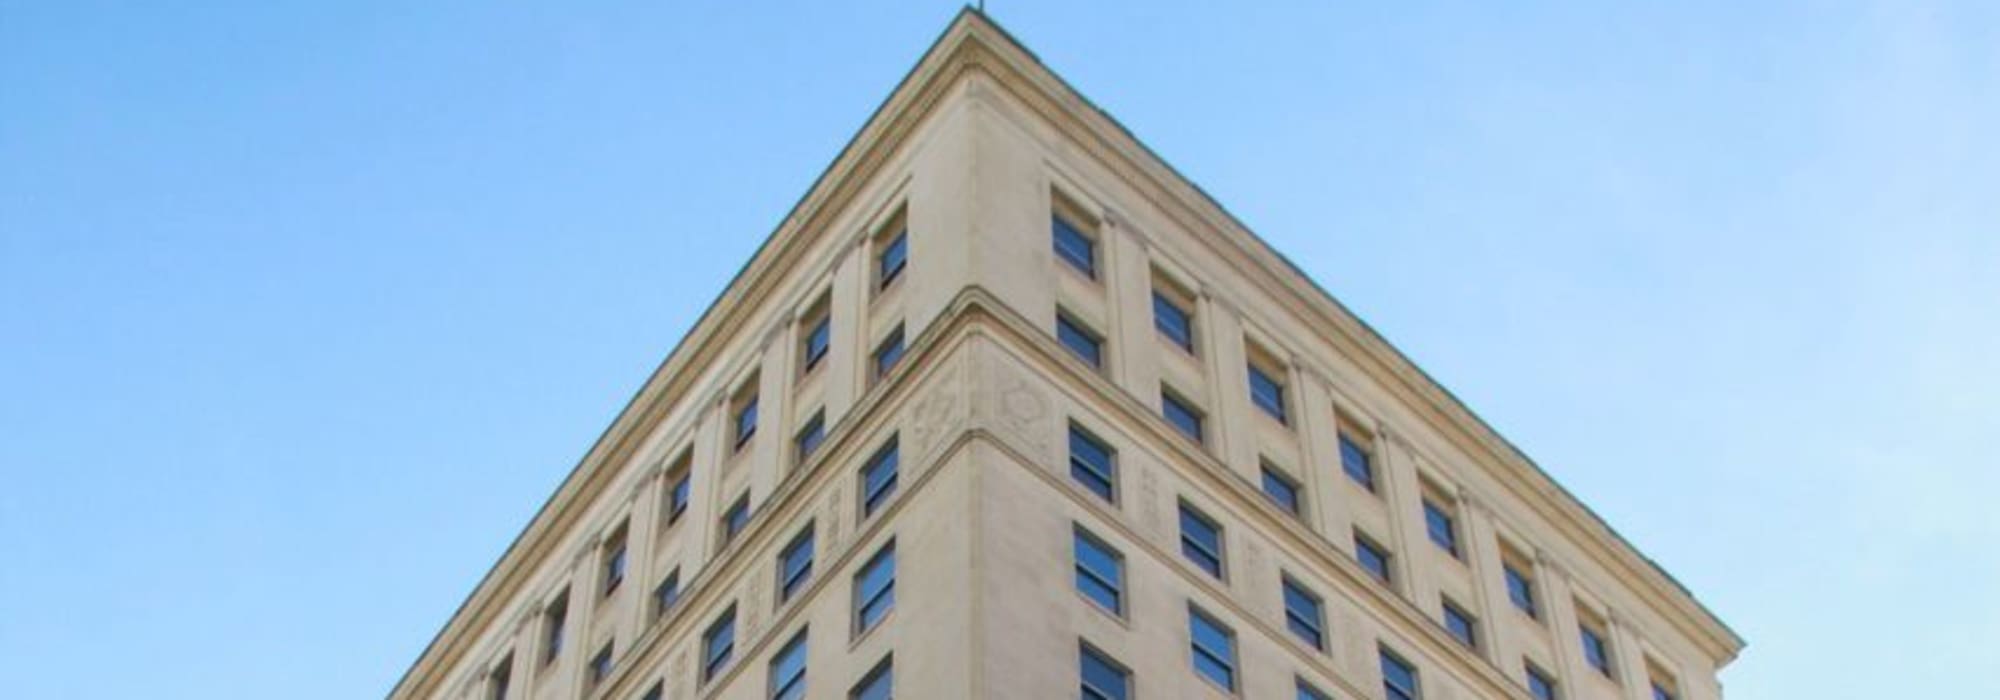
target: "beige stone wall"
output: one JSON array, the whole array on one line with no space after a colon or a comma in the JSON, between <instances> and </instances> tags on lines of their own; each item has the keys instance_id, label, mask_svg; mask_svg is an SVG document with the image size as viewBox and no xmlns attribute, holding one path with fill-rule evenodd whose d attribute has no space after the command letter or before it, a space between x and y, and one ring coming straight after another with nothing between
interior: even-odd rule
<instances>
[{"instance_id":1,"label":"beige stone wall","mask_svg":"<svg viewBox=\"0 0 2000 700\"><path fill-rule=\"evenodd\" d=\"M1372 335L1357 335L1332 304L1053 77L975 14L962 16L591 453L390 697L486 699L495 691L492 669L510 657L509 699L637 698L658 681L669 698L764 698L771 655L801 630L809 630L809 697L838 698L882 659L893 656L899 698L1049 698L1075 695L1078 643L1088 642L1134 670L1140 698L1219 697L1188 666L1187 609L1196 604L1237 632L1242 698L1289 698L1296 678L1343 698L1381 697L1376 648L1385 644L1419 667L1427 699L1521 697L1524 658L1556 676L1566 699L1646 700L1649 667L1671 676L1684 700L1719 700L1715 674L1741 644L1717 624L1564 493L1478 425ZM1129 608L1121 618L1105 614L1073 590L1070 531L1080 524L1125 554ZM897 612L865 637L852 635L852 575L892 537L898 554ZM1069 480L1065 434L1074 420L1119 450L1119 500L1106 504ZM1178 554L1176 505L1191 502L1225 527L1227 580L1209 578ZM1301 582L1325 601L1330 645L1323 653L1300 644L1284 628L1280 576ZM862 518L856 470L892 435L901 449L900 492L888 510ZM1098 275L1080 276L1051 254L1050 213L1066 205L1097 241ZM815 580L795 601L777 601L778 552L808 523L816 532ZM1151 293L1159 283L1187 292L1197 327L1192 353L1163 340L1153 328ZM700 680L702 632L732 605L739 629L731 670L710 682ZM1105 338L1104 367L1077 362L1052 339L1058 309ZM1341 473L1337 438L1344 421L1375 455L1379 489L1367 492ZM1272 420L1249 401L1245 368L1253 356L1286 385L1287 421ZM1157 417L1163 384L1206 413L1205 442L1188 442ZM1543 615L1533 620L1509 604L1500 568L1505 555L1533 571ZM1303 516L1281 512L1258 491L1261 464L1271 464L1300 483ZM1600 621L1615 658L1609 679L1584 665L1576 633L1581 618ZM1393 583L1374 581L1351 560L1357 529L1394 551ZM1462 556L1449 555L1425 538L1425 494L1454 512ZM875 265L884 234L907 228L910 263L896 283L879 285ZM1441 596L1478 617L1481 644L1468 650L1439 628ZM800 351L805 326L822 308L833 328L827 359L805 372ZM607 596L601 579L607 539L622 528L629 553L629 579ZM564 651L542 664L545 608L567 590ZM899 325L909 351L899 369L877 381L869 354ZM689 509L670 524L665 511L669 479L684 464L692 478ZM731 414L750 393L759 397L758 432L738 449ZM718 519L740 497L753 505L750 527L725 547ZM648 602L653 586L672 573L683 584L683 602L663 615ZM814 415L825 420L827 442L801 461L792 439ZM587 660L608 642L615 648L615 672L599 685L584 680Z\"/></svg>"}]
</instances>

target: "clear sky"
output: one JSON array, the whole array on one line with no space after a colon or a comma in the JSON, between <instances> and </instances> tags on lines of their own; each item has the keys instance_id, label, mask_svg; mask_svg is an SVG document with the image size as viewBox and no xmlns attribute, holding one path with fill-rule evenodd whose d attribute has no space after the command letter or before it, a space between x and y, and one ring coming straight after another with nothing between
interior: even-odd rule
<instances>
[{"instance_id":1,"label":"clear sky","mask_svg":"<svg viewBox=\"0 0 2000 700\"><path fill-rule=\"evenodd\" d=\"M363 698L383 695L627 399L958 9L949 2L688 3L298 2L0 2L0 688L15 698ZM1688 586L1751 642L1724 678L1730 698L2000 698L2000 3L1985 2L1365 3L994 2L991 13L1042 58L1354 309Z\"/></svg>"}]
</instances>

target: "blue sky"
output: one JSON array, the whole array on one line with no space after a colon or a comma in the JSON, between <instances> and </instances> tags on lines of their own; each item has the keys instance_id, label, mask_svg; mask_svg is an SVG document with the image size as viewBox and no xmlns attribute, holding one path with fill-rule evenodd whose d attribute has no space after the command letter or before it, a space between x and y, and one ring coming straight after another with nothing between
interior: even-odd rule
<instances>
[{"instance_id":1,"label":"blue sky","mask_svg":"<svg viewBox=\"0 0 2000 700\"><path fill-rule=\"evenodd\" d=\"M0 562L0 681L14 698L357 698L385 692L629 396L957 10L951 2L737 3L117 3L0 1ZM1430 4L1045 3L995 0L991 12L1057 70L1348 304L1694 591L1752 643L1723 677L1731 698L2000 697L2000 466L2000 4L1973 2Z\"/></svg>"}]
</instances>

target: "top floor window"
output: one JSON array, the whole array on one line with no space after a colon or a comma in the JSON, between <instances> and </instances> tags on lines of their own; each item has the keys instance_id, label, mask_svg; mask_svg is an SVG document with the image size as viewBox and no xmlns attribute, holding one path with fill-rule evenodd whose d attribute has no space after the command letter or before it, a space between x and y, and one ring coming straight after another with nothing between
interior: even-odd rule
<instances>
[{"instance_id":1,"label":"top floor window","mask_svg":"<svg viewBox=\"0 0 2000 700\"><path fill-rule=\"evenodd\" d=\"M1095 279L1097 275L1096 242L1083 232L1062 213L1052 214L1052 228L1053 248L1056 256L1087 278Z\"/></svg>"},{"instance_id":2,"label":"top floor window","mask_svg":"<svg viewBox=\"0 0 2000 700\"><path fill-rule=\"evenodd\" d=\"M564 646L567 622L568 602L568 592L564 591L556 596L545 609L543 615L543 663L552 662L558 658Z\"/></svg>"},{"instance_id":3,"label":"top floor window","mask_svg":"<svg viewBox=\"0 0 2000 700\"><path fill-rule=\"evenodd\" d=\"M1179 290L1164 286L1161 280L1156 278L1152 295L1154 326L1161 336L1188 353L1194 352L1193 339L1194 331L1192 305Z\"/></svg>"},{"instance_id":4,"label":"top floor window","mask_svg":"<svg viewBox=\"0 0 2000 700\"><path fill-rule=\"evenodd\" d=\"M1461 556L1457 535L1456 522L1450 506L1444 505L1441 497L1426 494L1422 500L1422 504L1428 537L1435 544L1456 559Z\"/></svg>"},{"instance_id":5,"label":"top floor window","mask_svg":"<svg viewBox=\"0 0 2000 700\"><path fill-rule=\"evenodd\" d=\"M690 456L684 454L667 473L667 523L670 527L686 512L690 501L691 483Z\"/></svg>"},{"instance_id":6,"label":"top floor window","mask_svg":"<svg viewBox=\"0 0 2000 700\"><path fill-rule=\"evenodd\" d=\"M627 542L627 526L621 523L607 540L604 546L601 564L602 594L608 596L618 588L626 576L628 563Z\"/></svg>"},{"instance_id":7,"label":"top floor window","mask_svg":"<svg viewBox=\"0 0 2000 700\"><path fill-rule=\"evenodd\" d=\"M1341 425L1338 440L1343 472L1354 482L1371 492L1375 491L1375 475L1372 463L1372 455L1358 436L1358 432Z\"/></svg>"},{"instance_id":8,"label":"top floor window","mask_svg":"<svg viewBox=\"0 0 2000 700\"><path fill-rule=\"evenodd\" d=\"M1579 638L1584 657L1588 665L1607 677L1612 677L1612 657L1609 644L1603 630L1602 623L1596 619L1594 615L1579 605Z\"/></svg>"},{"instance_id":9,"label":"top floor window","mask_svg":"<svg viewBox=\"0 0 2000 700\"><path fill-rule=\"evenodd\" d=\"M809 374L819 365L828 352L830 345L831 324L828 300L822 299L813 306L803 318L801 340L802 374Z\"/></svg>"},{"instance_id":10,"label":"top floor window","mask_svg":"<svg viewBox=\"0 0 2000 700\"><path fill-rule=\"evenodd\" d=\"M1247 367L1248 385L1252 402L1266 414L1281 424L1288 424L1288 416L1285 393L1286 388L1281 378L1283 373L1256 362L1252 362Z\"/></svg>"},{"instance_id":11,"label":"top floor window","mask_svg":"<svg viewBox=\"0 0 2000 700\"><path fill-rule=\"evenodd\" d=\"M893 235L880 240L876 263L877 289L885 289L901 275L907 264L907 228L897 227Z\"/></svg>"},{"instance_id":12,"label":"top floor window","mask_svg":"<svg viewBox=\"0 0 2000 700\"><path fill-rule=\"evenodd\" d=\"M758 423L758 408L757 379L754 375L744 383L732 400L733 432L733 442L735 449L740 450L747 445L756 432Z\"/></svg>"},{"instance_id":13,"label":"top floor window","mask_svg":"<svg viewBox=\"0 0 2000 700\"><path fill-rule=\"evenodd\" d=\"M1532 575L1528 572L1532 571L1531 565L1525 563L1525 558L1508 551L1503 554L1503 574L1509 598L1516 608L1530 617L1539 619L1539 610Z\"/></svg>"}]
</instances>

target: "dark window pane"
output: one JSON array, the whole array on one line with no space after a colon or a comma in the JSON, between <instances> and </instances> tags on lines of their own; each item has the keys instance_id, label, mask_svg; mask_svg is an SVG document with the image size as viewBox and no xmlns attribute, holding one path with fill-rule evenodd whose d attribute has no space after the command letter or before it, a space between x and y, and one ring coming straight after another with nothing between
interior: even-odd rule
<instances>
[{"instance_id":1,"label":"dark window pane","mask_svg":"<svg viewBox=\"0 0 2000 700\"><path fill-rule=\"evenodd\" d=\"M757 398L753 396L743 405L739 408L735 420L735 444L739 448L753 436L756 430L758 407Z\"/></svg>"},{"instance_id":2,"label":"dark window pane","mask_svg":"<svg viewBox=\"0 0 2000 700\"><path fill-rule=\"evenodd\" d=\"M1284 386L1270 375L1256 366L1249 366L1248 371L1249 387L1252 401L1268 415L1283 424L1288 420L1284 396Z\"/></svg>"},{"instance_id":3,"label":"dark window pane","mask_svg":"<svg viewBox=\"0 0 2000 700\"><path fill-rule=\"evenodd\" d=\"M1517 608L1531 617L1538 617L1538 608L1535 597L1532 580L1513 565L1508 563L1504 568L1505 578L1510 599Z\"/></svg>"},{"instance_id":4,"label":"dark window pane","mask_svg":"<svg viewBox=\"0 0 2000 700\"><path fill-rule=\"evenodd\" d=\"M1198 443L1203 442L1203 419L1200 413L1171 393L1162 392L1162 415L1183 434Z\"/></svg>"},{"instance_id":5,"label":"dark window pane","mask_svg":"<svg viewBox=\"0 0 2000 700\"><path fill-rule=\"evenodd\" d=\"M1600 672L1608 676L1612 673L1608 645L1601 635L1594 630L1587 627L1579 629L1581 645L1588 664Z\"/></svg>"},{"instance_id":6,"label":"dark window pane","mask_svg":"<svg viewBox=\"0 0 2000 700\"><path fill-rule=\"evenodd\" d=\"M1076 571L1076 584L1080 592L1116 614L1122 614L1122 557L1107 546L1079 530L1074 533L1073 547Z\"/></svg>"},{"instance_id":7,"label":"dark window pane","mask_svg":"<svg viewBox=\"0 0 2000 700\"><path fill-rule=\"evenodd\" d=\"M1531 696L1536 700L1556 700L1557 696L1555 682L1548 674L1530 664L1525 670L1528 688Z\"/></svg>"},{"instance_id":8,"label":"dark window pane","mask_svg":"<svg viewBox=\"0 0 2000 700\"><path fill-rule=\"evenodd\" d=\"M1124 667L1086 646L1080 649L1081 698L1085 700L1127 700L1130 696L1130 674Z\"/></svg>"},{"instance_id":9,"label":"dark window pane","mask_svg":"<svg viewBox=\"0 0 2000 700\"><path fill-rule=\"evenodd\" d=\"M1428 537L1438 546L1454 557L1459 556L1454 519L1445 509L1428 499L1424 499L1423 505Z\"/></svg>"},{"instance_id":10,"label":"dark window pane","mask_svg":"<svg viewBox=\"0 0 2000 700\"><path fill-rule=\"evenodd\" d=\"M1406 661L1385 649L1379 651L1385 694L1388 700L1417 700L1421 697L1417 671Z\"/></svg>"},{"instance_id":11,"label":"dark window pane","mask_svg":"<svg viewBox=\"0 0 2000 700\"><path fill-rule=\"evenodd\" d=\"M1173 300L1156 291L1153 295L1154 318L1156 329L1165 337L1182 349L1192 352L1192 323L1190 314Z\"/></svg>"},{"instance_id":12,"label":"dark window pane","mask_svg":"<svg viewBox=\"0 0 2000 700\"><path fill-rule=\"evenodd\" d=\"M823 359L828 350L830 339L830 319L822 315L810 326L804 341L804 366L806 370L811 370Z\"/></svg>"},{"instance_id":13,"label":"dark window pane","mask_svg":"<svg viewBox=\"0 0 2000 700\"><path fill-rule=\"evenodd\" d=\"M904 337L902 328L899 324L877 348L874 357L874 367L875 377L879 378L887 374L900 359L904 351Z\"/></svg>"},{"instance_id":14,"label":"dark window pane","mask_svg":"<svg viewBox=\"0 0 2000 700\"><path fill-rule=\"evenodd\" d=\"M893 438L888 444L876 453L863 472L864 491L863 502L864 516L871 514L896 491L898 477L899 455L898 442Z\"/></svg>"},{"instance_id":15,"label":"dark window pane","mask_svg":"<svg viewBox=\"0 0 2000 700\"><path fill-rule=\"evenodd\" d=\"M681 594L678 577L678 570L671 573L654 589L653 598L656 615L663 614L671 610L678 601Z\"/></svg>"},{"instance_id":16,"label":"dark window pane","mask_svg":"<svg viewBox=\"0 0 2000 700\"><path fill-rule=\"evenodd\" d=\"M1080 232L1061 216L1053 216L1052 221L1053 244L1056 255L1087 277L1095 279L1095 253L1094 242Z\"/></svg>"},{"instance_id":17,"label":"dark window pane","mask_svg":"<svg viewBox=\"0 0 2000 700\"><path fill-rule=\"evenodd\" d=\"M1375 488L1371 459L1367 451L1344 434L1339 437L1339 445L1343 470L1350 478L1372 492Z\"/></svg>"},{"instance_id":18,"label":"dark window pane","mask_svg":"<svg viewBox=\"0 0 2000 700\"><path fill-rule=\"evenodd\" d=\"M823 442L825 437L823 414L815 414L801 431L796 441L796 457L799 462L803 462L812 455Z\"/></svg>"},{"instance_id":19,"label":"dark window pane","mask_svg":"<svg viewBox=\"0 0 2000 700\"><path fill-rule=\"evenodd\" d=\"M683 472L674 482L670 491L670 505L669 524L675 522L686 510L689 504L690 488L690 476Z\"/></svg>"},{"instance_id":20,"label":"dark window pane","mask_svg":"<svg viewBox=\"0 0 2000 700\"><path fill-rule=\"evenodd\" d=\"M1059 315L1057 321L1057 333L1060 342L1077 356L1093 367L1101 367L1101 341L1094 335L1065 316Z\"/></svg>"},{"instance_id":21,"label":"dark window pane","mask_svg":"<svg viewBox=\"0 0 2000 700\"><path fill-rule=\"evenodd\" d=\"M770 673L771 700L798 700L804 697L806 688L805 677L807 666L807 636L803 631L781 649L771 662Z\"/></svg>"},{"instance_id":22,"label":"dark window pane","mask_svg":"<svg viewBox=\"0 0 2000 700\"><path fill-rule=\"evenodd\" d=\"M1184 556L1214 577L1221 578L1223 569L1223 542L1220 527L1184 504L1180 507L1181 547Z\"/></svg>"},{"instance_id":23,"label":"dark window pane","mask_svg":"<svg viewBox=\"0 0 2000 700\"><path fill-rule=\"evenodd\" d=\"M880 287L885 287L900 275L907 263L907 232L903 231L898 233L885 244L878 260L878 283Z\"/></svg>"},{"instance_id":24,"label":"dark window pane","mask_svg":"<svg viewBox=\"0 0 2000 700\"><path fill-rule=\"evenodd\" d=\"M1262 481L1263 489L1267 496L1281 508L1294 515L1301 513L1297 483L1267 466L1262 469Z\"/></svg>"},{"instance_id":25,"label":"dark window pane","mask_svg":"<svg viewBox=\"0 0 2000 700\"><path fill-rule=\"evenodd\" d=\"M1296 700L1331 700L1330 696L1306 683L1304 680L1297 681L1296 696Z\"/></svg>"},{"instance_id":26,"label":"dark window pane","mask_svg":"<svg viewBox=\"0 0 2000 700\"><path fill-rule=\"evenodd\" d=\"M1476 620L1468 613L1449 601L1443 601L1442 608L1444 625L1450 634L1462 644L1469 648L1474 648L1478 647Z\"/></svg>"},{"instance_id":27,"label":"dark window pane","mask_svg":"<svg viewBox=\"0 0 2000 700\"><path fill-rule=\"evenodd\" d=\"M1072 426L1069 431L1070 464L1072 477L1091 491L1108 501L1114 501L1116 469L1112 451L1100 442L1080 429Z\"/></svg>"},{"instance_id":28,"label":"dark window pane","mask_svg":"<svg viewBox=\"0 0 2000 700\"><path fill-rule=\"evenodd\" d=\"M893 668L890 661L886 660L870 671L849 695L850 700L891 700L893 689Z\"/></svg>"},{"instance_id":29,"label":"dark window pane","mask_svg":"<svg viewBox=\"0 0 2000 700\"><path fill-rule=\"evenodd\" d=\"M1355 537L1356 559L1363 567L1379 580L1385 583L1391 581L1390 564L1390 555L1378 545L1357 533Z\"/></svg>"},{"instance_id":30,"label":"dark window pane","mask_svg":"<svg viewBox=\"0 0 2000 700\"><path fill-rule=\"evenodd\" d=\"M892 541L864 566L855 581L855 618L857 631L865 631L871 628L891 610L894 604L895 558L894 545Z\"/></svg>"},{"instance_id":31,"label":"dark window pane","mask_svg":"<svg viewBox=\"0 0 2000 700\"><path fill-rule=\"evenodd\" d=\"M1191 660L1196 671L1225 689L1235 690L1235 659L1233 634L1217 622L1198 612L1190 610Z\"/></svg>"},{"instance_id":32,"label":"dark window pane","mask_svg":"<svg viewBox=\"0 0 2000 700\"><path fill-rule=\"evenodd\" d=\"M809 580L813 566L814 552L814 531L809 528L797 536L794 540L784 551L781 558L780 581L780 600L788 600Z\"/></svg>"},{"instance_id":33,"label":"dark window pane","mask_svg":"<svg viewBox=\"0 0 2000 700\"><path fill-rule=\"evenodd\" d=\"M724 612L710 627L704 634L704 662L703 681L712 680L727 663L733 654L735 613L733 607Z\"/></svg>"},{"instance_id":34,"label":"dark window pane","mask_svg":"<svg viewBox=\"0 0 2000 700\"><path fill-rule=\"evenodd\" d=\"M1320 599L1290 580L1283 582L1283 589L1287 626L1290 631L1316 649L1324 649L1323 616Z\"/></svg>"}]
</instances>

